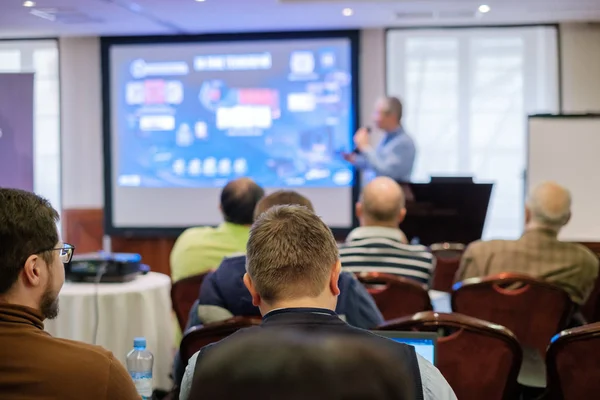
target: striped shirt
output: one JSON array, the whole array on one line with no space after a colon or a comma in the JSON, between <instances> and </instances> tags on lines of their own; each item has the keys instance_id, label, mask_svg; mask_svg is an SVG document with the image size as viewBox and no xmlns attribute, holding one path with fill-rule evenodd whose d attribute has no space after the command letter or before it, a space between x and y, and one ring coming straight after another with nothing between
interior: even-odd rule
<instances>
[{"instance_id":1,"label":"striped shirt","mask_svg":"<svg viewBox=\"0 0 600 400\"><path fill-rule=\"evenodd\" d=\"M435 264L435 259L425 246L406 244L406 238L403 232L399 229L383 227L360 227L353 230L339 250L342 267L345 271L356 273L369 272L376 272L396 275L407 278L413 279L428 286L432 275Z\"/></svg>"}]
</instances>

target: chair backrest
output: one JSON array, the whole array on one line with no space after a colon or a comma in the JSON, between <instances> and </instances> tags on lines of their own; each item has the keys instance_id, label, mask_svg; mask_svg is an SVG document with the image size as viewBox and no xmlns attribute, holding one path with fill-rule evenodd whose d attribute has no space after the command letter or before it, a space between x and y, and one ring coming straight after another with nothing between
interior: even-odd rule
<instances>
[{"instance_id":1,"label":"chair backrest","mask_svg":"<svg viewBox=\"0 0 600 400\"><path fill-rule=\"evenodd\" d=\"M440 291L451 292L454 281L454 278L459 267L461 259L465 249L465 245L460 243L438 243L430 245L430 249L436 260L436 265L433 276L432 283L432 289Z\"/></svg>"},{"instance_id":2,"label":"chair backrest","mask_svg":"<svg viewBox=\"0 0 600 400\"><path fill-rule=\"evenodd\" d=\"M519 385L517 379L522 359L521 347L513 334L506 328L470 317L454 313L446 314L431 312L422 312L412 316L389 322L379 327L380 330L429 331L444 332L437 342L437 366L455 392L458 399L512 400L518 398Z\"/></svg>"},{"instance_id":3,"label":"chair backrest","mask_svg":"<svg viewBox=\"0 0 600 400\"><path fill-rule=\"evenodd\" d=\"M188 360L198 351L209 344L217 342L236 332L237 330L261 324L261 318L233 317L233 318L223 321L190 328L185 332L180 345L180 354L181 360L186 366Z\"/></svg>"},{"instance_id":4,"label":"chair backrest","mask_svg":"<svg viewBox=\"0 0 600 400\"><path fill-rule=\"evenodd\" d=\"M600 323L594 323L562 332L554 337L548 349L546 362L548 379L548 385L547 398L553 400L573 400L597 398L600 388L600 357Z\"/></svg>"},{"instance_id":5,"label":"chair backrest","mask_svg":"<svg viewBox=\"0 0 600 400\"><path fill-rule=\"evenodd\" d=\"M369 292L373 297L376 304L383 316L385 320L389 320L413 314L422 311L432 310L431 301L425 286L414 280L393 275L372 272L357 274L359 281L363 283Z\"/></svg>"},{"instance_id":6,"label":"chair backrest","mask_svg":"<svg viewBox=\"0 0 600 400\"><path fill-rule=\"evenodd\" d=\"M582 305L581 310L582 314L588 322L600 322L600 273L596 279L595 285L586 303Z\"/></svg>"},{"instance_id":7,"label":"chair backrest","mask_svg":"<svg viewBox=\"0 0 600 400\"><path fill-rule=\"evenodd\" d=\"M176 315L181 331L183 332L187 324L189 313L195 301L198 300L200 288L204 279L210 272L200 274L185 278L173 283L171 289L171 293L172 307Z\"/></svg>"},{"instance_id":8,"label":"chair backrest","mask_svg":"<svg viewBox=\"0 0 600 400\"><path fill-rule=\"evenodd\" d=\"M452 295L452 311L502 325L512 331L523 346L536 349L543 358L551 338L558 332L565 328L574 310L574 306L568 295L563 289L542 280L523 275L505 273L484 278L475 278L456 283Z\"/></svg>"}]
</instances>

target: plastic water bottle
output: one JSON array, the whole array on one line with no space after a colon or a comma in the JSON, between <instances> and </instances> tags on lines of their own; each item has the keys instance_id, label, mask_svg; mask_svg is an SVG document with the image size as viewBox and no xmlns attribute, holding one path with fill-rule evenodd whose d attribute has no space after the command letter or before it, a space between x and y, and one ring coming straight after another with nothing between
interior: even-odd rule
<instances>
[{"instance_id":1,"label":"plastic water bottle","mask_svg":"<svg viewBox=\"0 0 600 400\"><path fill-rule=\"evenodd\" d=\"M146 349L146 339L142 337L134 338L134 349L127 354L126 362L128 371L132 378L136 387L138 393L144 400L148 400L152 398L153 387L152 382L152 374L154 357L152 353Z\"/></svg>"}]
</instances>

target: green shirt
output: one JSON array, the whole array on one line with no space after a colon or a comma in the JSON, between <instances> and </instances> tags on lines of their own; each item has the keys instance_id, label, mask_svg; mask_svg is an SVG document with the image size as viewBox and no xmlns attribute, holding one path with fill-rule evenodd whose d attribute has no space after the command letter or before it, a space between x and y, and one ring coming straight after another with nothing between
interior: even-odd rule
<instances>
[{"instance_id":1,"label":"green shirt","mask_svg":"<svg viewBox=\"0 0 600 400\"><path fill-rule=\"evenodd\" d=\"M175 243L170 255L171 276L174 282L183 278L203 273L218 267L224 257L237 253L245 253L249 234L249 227L225 222L215 228L211 227L195 227L185 230L179 237Z\"/></svg>"}]
</instances>

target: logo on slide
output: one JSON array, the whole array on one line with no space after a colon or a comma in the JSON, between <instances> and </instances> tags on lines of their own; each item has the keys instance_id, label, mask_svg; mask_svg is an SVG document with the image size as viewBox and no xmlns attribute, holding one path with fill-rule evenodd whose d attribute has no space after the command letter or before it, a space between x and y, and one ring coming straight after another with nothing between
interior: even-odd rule
<instances>
[{"instance_id":1,"label":"logo on slide","mask_svg":"<svg viewBox=\"0 0 600 400\"><path fill-rule=\"evenodd\" d=\"M145 61L141 59L138 59L133 61L130 65L130 72L133 77L137 79L139 79L145 77L146 73L146 65Z\"/></svg>"},{"instance_id":2,"label":"logo on slide","mask_svg":"<svg viewBox=\"0 0 600 400\"><path fill-rule=\"evenodd\" d=\"M296 51L291 54L290 65L291 73L299 75L304 75L313 74L315 67L315 61L313 53L308 51Z\"/></svg>"}]
</instances>

